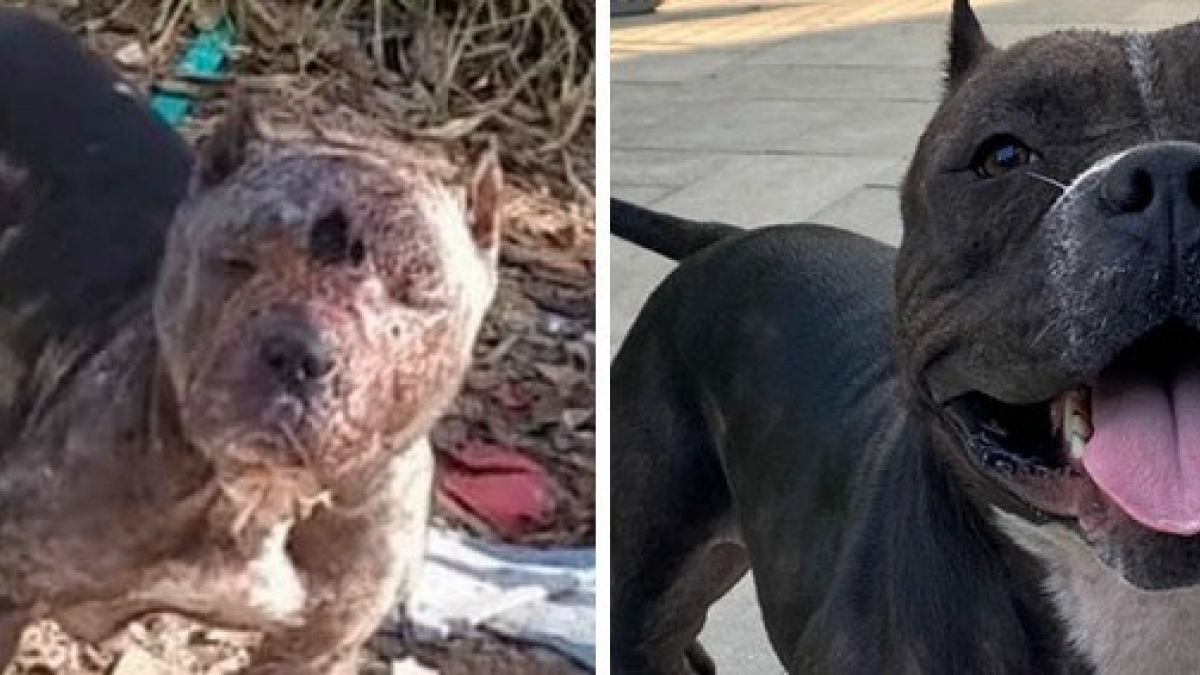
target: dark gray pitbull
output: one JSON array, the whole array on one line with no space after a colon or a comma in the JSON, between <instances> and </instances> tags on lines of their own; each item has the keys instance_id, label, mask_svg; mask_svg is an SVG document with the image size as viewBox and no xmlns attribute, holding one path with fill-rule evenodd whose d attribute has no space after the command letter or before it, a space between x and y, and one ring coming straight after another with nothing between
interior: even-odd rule
<instances>
[{"instance_id":1,"label":"dark gray pitbull","mask_svg":"<svg viewBox=\"0 0 1200 675\"><path fill-rule=\"evenodd\" d=\"M615 670L622 673L712 672L696 640L708 606L752 567L771 642L791 673L1200 673L1200 333L1200 67L1200 23L1147 34L1055 33L999 50L990 45L965 0L953 7L946 96L921 140L903 187L904 240L896 258L883 246L811 225L739 233L728 226L690 224L615 202L613 232L684 262L651 297L613 364L613 637Z\"/></svg>"}]
</instances>

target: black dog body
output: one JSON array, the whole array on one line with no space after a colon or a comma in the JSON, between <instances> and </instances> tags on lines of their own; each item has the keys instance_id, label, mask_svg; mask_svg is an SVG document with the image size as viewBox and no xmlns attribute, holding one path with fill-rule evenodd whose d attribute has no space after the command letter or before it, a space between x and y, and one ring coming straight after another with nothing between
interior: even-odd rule
<instances>
[{"instance_id":1,"label":"black dog body","mask_svg":"<svg viewBox=\"0 0 1200 675\"><path fill-rule=\"evenodd\" d=\"M710 672L711 665L695 643L707 606L752 567L772 646L791 673L1200 673L1200 390L1200 104L1200 23L1143 35L1072 31L1035 38L1002 50L990 46L965 0L954 2L946 97L919 143L902 191L904 239L899 251L813 226L776 227L745 234L710 224L694 224L614 204L614 233L683 261L647 304L613 364L614 659L623 673Z\"/></svg>"},{"instance_id":2,"label":"black dog body","mask_svg":"<svg viewBox=\"0 0 1200 675\"><path fill-rule=\"evenodd\" d=\"M1048 612L1036 594L1014 593L1013 575L1032 574L1026 555L992 534L971 505L956 499L945 468L925 454L926 434L905 412L892 352L890 296L895 250L848 232L814 225L779 226L744 232L728 226L692 224L613 200L613 233L658 252L688 256L648 300L613 363L613 473L614 661L620 673L682 673L708 669L695 641L708 606L752 566L768 634L778 655L793 672L905 672L937 662L941 672L1028 672L1033 663L1069 662L1054 628L1026 630L1025 619ZM971 669L983 661L996 664L994 670Z\"/></svg>"},{"instance_id":3,"label":"black dog body","mask_svg":"<svg viewBox=\"0 0 1200 675\"><path fill-rule=\"evenodd\" d=\"M132 86L96 57L84 51L76 37L61 27L22 10L0 8L0 62L3 66L3 96L0 100L0 291L0 430L0 445L9 441L22 399L29 400L36 364L41 355L88 350L112 335L122 319L113 315L156 276L169 223L188 186L193 155L183 139L151 111Z\"/></svg>"}]
</instances>

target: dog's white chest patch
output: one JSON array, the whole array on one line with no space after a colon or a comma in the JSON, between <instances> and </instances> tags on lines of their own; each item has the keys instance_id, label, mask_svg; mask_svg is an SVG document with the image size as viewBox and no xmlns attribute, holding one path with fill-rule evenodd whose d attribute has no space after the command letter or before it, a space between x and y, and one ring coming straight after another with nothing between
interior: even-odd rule
<instances>
[{"instance_id":1,"label":"dog's white chest patch","mask_svg":"<svg viewBox=\"0 0 1200 675\"><path fill-rule=\"evenodd\" d=\"M1069 636L1076 650L1091 662L1099 675L1200 673L1200 588L1171 591L1149 592L1134 587L1101 562L1080 538L1061 525L1036 525L1014 515L996 509L998 527L1016 543L1044 562L1049 571L1045 587L1067 628Z\"/></svg>"},{"instance_id":2,"label":"dog's white chest patch","mask_svg":"<svg viewBox=\"0 0 1200 675\"><path fill-rule=\"evenodd\" d=\"M257 555L249 561L236 562L219 560L200 563L171 563L156 571L154 583L130 598L149 601L222 623L253 625L272 623L286 625L298 623L309 596L302 579L285 548L291 523L279 523L265 538Z\"/></svg>"},{"instance_id":3,"label":"dog's white chest patch","mask_svg":"<svg viewBox=\"0 0 1200 675\"><path fill-rule=\"evenodd\" d=\"M287 538L291 523L277 525L265 540L259 556L249 564L246 599L250 607L285 622L303 609L307 598L305 587L286 549Z\"/></svg>"}]
</instances>

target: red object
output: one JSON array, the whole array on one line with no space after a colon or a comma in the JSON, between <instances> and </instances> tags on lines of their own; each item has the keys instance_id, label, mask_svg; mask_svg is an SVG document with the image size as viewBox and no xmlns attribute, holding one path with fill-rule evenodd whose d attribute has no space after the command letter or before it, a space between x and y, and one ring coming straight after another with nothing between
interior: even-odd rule
<instances>
[{"instance_id":1,"label":"red object","mask_svg":"<svg viewBox=\"0 0 1200 675\"><path fill-rule=\"evenodd\" d=\"M470 442L438 455L439 464L438 497L442 504L460 516L493 532L504 539L515 539L548 525L553 508L553 480L544 468L528 457L512 449L488 443Z\"/></svg>"}]
</instances>

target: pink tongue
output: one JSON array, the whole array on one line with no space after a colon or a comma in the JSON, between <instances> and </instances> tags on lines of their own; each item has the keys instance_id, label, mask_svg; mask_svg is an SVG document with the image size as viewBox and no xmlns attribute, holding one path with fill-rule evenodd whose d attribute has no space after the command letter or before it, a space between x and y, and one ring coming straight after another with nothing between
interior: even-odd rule
<instances>
[{"instance_id":1,"label":"pink tongue","mask_svg":"<svg viewBox=\"0 0 1200 675\"><path fill-rule=\"evenodd\" d=\"M1124 373L1117 377L1104 377L1091 394L1094 433L1086 447L1083 464L1087 472L1103 492L1131 517L1150 529L1181 535L1200 534L1200 366L1190 365L1169 379L1143 374Z\"/></svg>"}]
</instances>

